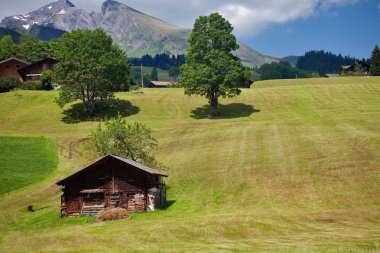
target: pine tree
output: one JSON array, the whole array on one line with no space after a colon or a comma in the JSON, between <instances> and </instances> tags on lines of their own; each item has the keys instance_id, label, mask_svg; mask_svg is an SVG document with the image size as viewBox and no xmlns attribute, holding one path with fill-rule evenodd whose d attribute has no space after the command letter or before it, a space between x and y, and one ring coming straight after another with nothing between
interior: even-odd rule
<instances>
[{"instance_id":1,"label":"pine tree","mask_svg":"<svg viewBox=\"0 0 380 253\"><path fill-rule=\"evenodd\" d=\"M372 53L370 67L370 75L375 76L380 76L380 51L378 46L376 45Z\"/></svg>"}]
</instances>

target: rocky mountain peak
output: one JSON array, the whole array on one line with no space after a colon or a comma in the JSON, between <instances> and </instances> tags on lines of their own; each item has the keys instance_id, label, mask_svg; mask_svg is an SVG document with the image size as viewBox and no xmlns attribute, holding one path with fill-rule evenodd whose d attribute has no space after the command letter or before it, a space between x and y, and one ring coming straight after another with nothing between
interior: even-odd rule
<instances>
[{"instance_id":1,"label":"rocky mountain peak","mask_svg":"<svg viewBox=\"0 0 380 253\"><path fill-rule=\"evenodd\" d=\"M102 13L105 14L105 12L110 11L117 11L122 4L116 1L112 0L106 0L102 5Z\"/></svg>"},{"instance_id":2,"label":"rocky mountain peak","mask_svg":"<svg viewBox=\"0 0 380 253\"><path fill-rule=\"evenodd\" d=\"M191 30L182 28L148 15L141 12L114 0L107 0L103 3L102 8L100 13L94 12L89 13L83 9L76 7L70 0L57 0L25 15L17 15L4 18L0 23L0 27L11 28L22 33L26 29L32 32L41 31L49 35L49 39L57 35L60 36L63 32L77 29L88 30L101 29L111 36L114 42L127 52L129 57L140 57L145 54L149 54L153 55L158 53L177 54L185 54L188 46L188 40ZM265 56L250 48L243 45L236 53L242 60L254 65L260 65L264 63L273 61L273 58Z\"/></svg>"},{"instance_id":3,"label":"rocky mountain peak","mask_svg":"<svg viewBox=\"0 0 380 253\"><path fill-rule=\"evenodd\" d=\"M117 12L123 10L129 10L134 12L141 13L141 12L134 9L124 4L114 0L106 0L102 5L102 11L103 15L107 12Z\"/></svg>"}]
</instances>

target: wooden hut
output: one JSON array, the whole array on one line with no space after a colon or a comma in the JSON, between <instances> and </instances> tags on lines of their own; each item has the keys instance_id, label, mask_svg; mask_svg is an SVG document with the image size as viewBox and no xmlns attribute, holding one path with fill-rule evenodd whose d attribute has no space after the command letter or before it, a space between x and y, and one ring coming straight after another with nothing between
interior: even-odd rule
<instances>
[{"instance_id":1,"label":"wooden hut","mask_svg":"<svg viewBox=\"0 0 380 253\"><path fill-rule=\"evenodd\" d=\"M166 200L166 189L163 178L169 175L141 164L132 160L115 155L108 155L99 159L93 163L70 176L56 183L62 187L63 194L61 197L61 216L95 215L104 208L113 207L119 207L127 209L130 212L137 212L141 211L152 210L163 205Z\"/></svg>"},{"instance_id":2,"label":"wooden hut","mask_svg":"<svg viewBox=\"0 0 380 253\"><path fill-rule=\"evenodd\" d=\"M341 75L349 75L351 71L351 73L352 73L356 72L361 73L364 75L368 75L369 73L370 65L367 63L363 61L358 61L351 65L341 66Z\"/></svg>"},{"instance_id":3,"label":"wooden hut","mask_svg":"<svg viewBox=\"0 0 380 253\"><path fill-rule=\"evenodd\" d=\"M152 88L165 88L169 87L172 83L167 81L152 81L148 83L147 83L145 87Z\"/></svg>"},{"instance_id":4,"label":"wooden hut","mask_svg":"<svg viewBox=\"0 0 380 253\"><path fill-rule=\"evenodd\" d=\"M30 63L18 58L13 57L11 58L10 58L0 62L0 78L15 77L19 79L21 79L21 77L19 73L18 74L18 70L25 67L29 65Z\"/></svg>"},{"instance_id":5,"label":"wooden hut","mask_svg":"<svg viewBox=\"0 0 380 253\"><path fill-rule=\"evenodd\" d=\"M33 63L18 70L18 72L24 81L36 81L40 80L40 77L43 71L46 70L55 71L58 60L57 60L53 58L46 58L34 63Z\"/></svg>"}]
</instances>

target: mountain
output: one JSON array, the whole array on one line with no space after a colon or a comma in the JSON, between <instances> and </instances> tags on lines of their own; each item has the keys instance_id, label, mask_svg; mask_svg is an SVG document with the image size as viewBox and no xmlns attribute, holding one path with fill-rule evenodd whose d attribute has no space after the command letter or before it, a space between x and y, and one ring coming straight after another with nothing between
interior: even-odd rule
<instances>
[{"instance_id":1,"label":"mountain","mask_svg":"<svg viewBox=\"0 0 380 253\"><path fill-rule=\"evenodd\" d=\"M293 66L294 67L295 67L298 61L299 56L287 56L285 57L279 58L280 61L287 62Z\"/></svg>"},{"instance_id":2,"label":"mountain","mask_svg":"<svg viewBox=\"0 0 380 253\"><path fill-rule=\"evenodd\" d=\"M21 34L14 30L9 28L1 27L0 28L0 38L4 37L5 36L10 35L15 43L19 43L20 38Z\"/></svg>"},{"instance_id":3,"label":"mountain","mask_svg":"<svg viewBox=\"0 0 380 253\"><path fill-rule=\"evenodd\" d=\"M127 52L129 57L140 57L145 54L149 54L154 55L158 53L177 54L185 54L188 47L188 40L191 30L182 28L143 13L123 4L113 0L107 0L103 4L100 12L89 12L77 7L71 2L67 0L60 0L44 6L35 11L31 12L26 15L17 15L4 18L0 23L0 27L5 27L14 29L20 32L27 30L44 30L40 27L49 27L50 31L44 34L44 40L49 32L54 34L53 38L59 36L65 31L70 31L76 29L86 29L93 30L98 28L102 29L113 38L114 42ZM235 54L240 57L245 64L250 65L259 65L273 61L278 61L277 58L266 56L245 45L241 44L240 48ZM39 32L36 36L40 36Z\"/></svg>"},{"instance_id":4,"label":"mountain","mask_svg":"<svg viewBox=\"0 0 380 253\"><path fill-rule=\"evenodd\" d=\"M53 28L53 27L37 25L33 25L30 30L30 33L37 37L39 40L48 41L49 41L55 38L60 38L66 31L59 29Z\"/></svg>"}]
</instances>

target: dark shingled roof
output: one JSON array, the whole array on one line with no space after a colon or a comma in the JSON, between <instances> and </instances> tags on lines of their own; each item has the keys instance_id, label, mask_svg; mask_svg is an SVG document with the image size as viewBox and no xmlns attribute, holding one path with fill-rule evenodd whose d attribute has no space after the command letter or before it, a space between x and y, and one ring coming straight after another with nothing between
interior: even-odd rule
<instances>
[{"instance_id":1,"label":"dark shingled roof","mask_svg":"<svg viewBox=\"0 0 380 253\"><path fill-rule=\"evenodd\" d=\"M84 168L73 174L63 179L56 183L56 184L61 185L63 185L65 181L78 175L92 167L94 165L100 162L111 158L116 159L124 163L132 166L136 168L144 171L148 173L153 175L157 175L161 176L168 177L168 175L160 171L146 166L130 159L111 154L102 157L97 160Z\"/></svg>"}]
</instances>

